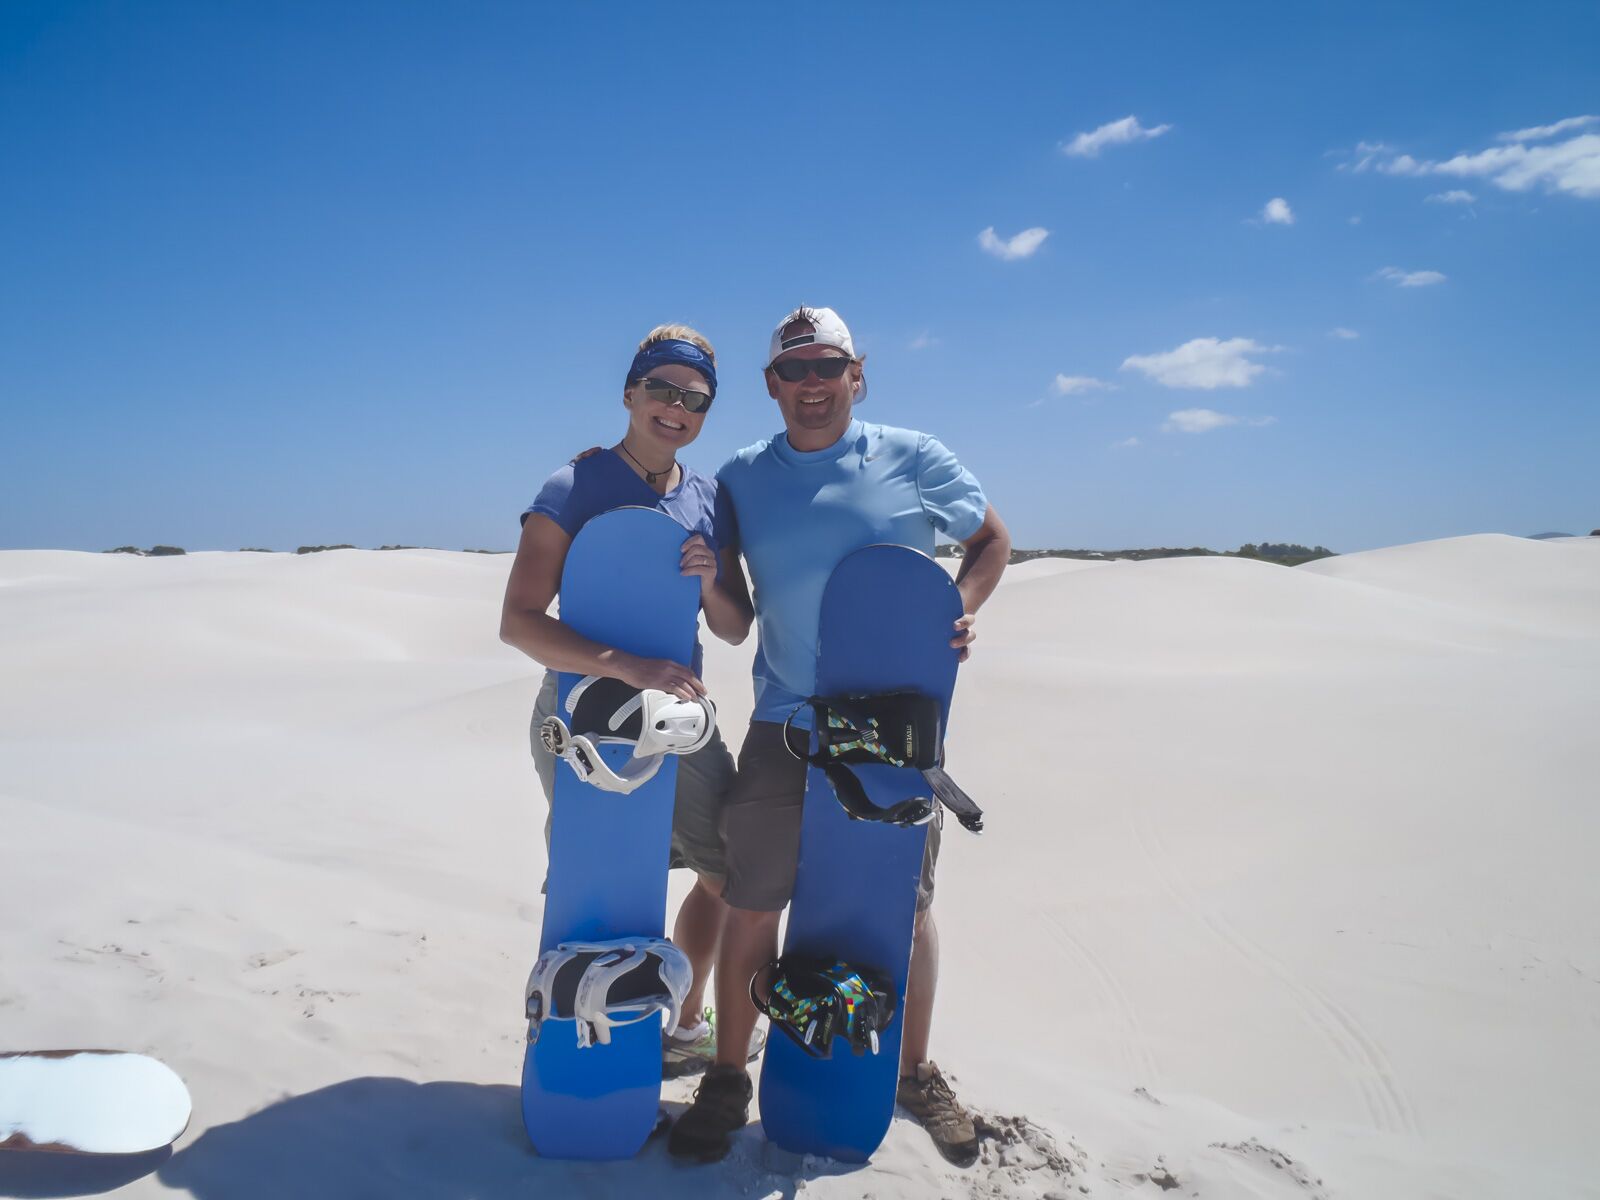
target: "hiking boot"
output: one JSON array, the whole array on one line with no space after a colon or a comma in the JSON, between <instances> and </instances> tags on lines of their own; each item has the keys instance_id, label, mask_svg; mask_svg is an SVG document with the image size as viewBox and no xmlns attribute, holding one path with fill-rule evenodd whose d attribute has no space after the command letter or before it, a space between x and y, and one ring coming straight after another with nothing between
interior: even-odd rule
<instances>
[{"instance_id":1,"label":"hiking boot","mask_svg":"<svg viewBox=\"0 0 1600 1200\"><path fill-rule=\"evenodd\" d=\"M676 1029L662 1033L663 1079L673 1079L701 1073L715 1062L717 1041L714 1010L708 1007L704 1010L701 1022L691 1030ZM753 1062L759 1057L765 1042L765 1032L758 1028L752 1035L747 1062Z\"/></svg>"},{"instance_id":2,"label":"hiking boot","mask_svg":"<svg viewBox=\"0 0 1600 1200\"><path fill-rule=\"evenodd\" d=\"M695 1090L693 1103L672 1128L668 1142L668 1151L672 1156L707 1163L722 1159L731 1147L731 1136L747 1123L749 1106L753 1093L752 1080L742 1068L725 1065L714 1065L708 1069L700 1086Z\"/></svg>"},{"instance_id":3,"label":"hiking boot","mask_svg":"<svg viewBox=\"0 0 1600 1200\"><path fill-rule=\"evenodd\" d=\"M896 1102L928 1131L937 1149L946 1160L959 1167L969 1167L978 1159L978 1138L973 1120L954 1095L953 1090L933 1062L918 1064L914 1075L899 1077Z\"/></svg>"}]
</instances>

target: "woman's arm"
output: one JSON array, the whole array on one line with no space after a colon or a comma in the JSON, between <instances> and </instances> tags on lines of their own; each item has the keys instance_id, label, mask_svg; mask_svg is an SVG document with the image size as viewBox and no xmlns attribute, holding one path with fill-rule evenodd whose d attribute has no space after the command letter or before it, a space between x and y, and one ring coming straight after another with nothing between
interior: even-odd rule
<instances>
[{"instance_id":1,"label":"woman's arm","mask_svg":"<svg viewBox=\"0 0 1600 1200\"><path fill-rule=\"evenodd\" d=\"M559 590L562 569L572 540L554 521L538 512L527 517L508 581L502 612L500 639L552 670L617 678L637 688L655 688L689 700L706 691L688 666L663 659L642 658L585 638L546 612Z\"/></svg>"},{"instance_id":2,"label":"woman's arm","mask_svg":"<svg viewBox=\"0 0 1600 1200\"><path fill-rule=\"evenodd\" d=\"M746 580L737 550L724 548L717 557L713 557L704 536L695 534L685 541L682 552L682 570L684 574L698 576L701 586L701 602L708 628L720 639L735 645L740 644L748 634L754 615Z\"/></svg>"}]
</instances>

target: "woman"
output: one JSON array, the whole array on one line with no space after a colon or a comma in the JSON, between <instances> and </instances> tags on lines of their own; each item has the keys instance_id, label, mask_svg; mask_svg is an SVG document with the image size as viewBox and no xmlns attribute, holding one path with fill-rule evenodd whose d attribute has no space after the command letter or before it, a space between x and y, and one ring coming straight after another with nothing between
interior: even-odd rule
<instances>
[{"instance_id":1,"label":"woman","mask_svg":"<svg viewBox=\"0 0 1600 1200\"><path fill-rule=\"evenodd\" d=\"M684 325L657 326L640 344L622 390L629 426L617 445L580 456L550 476L522 517L523 530L509 580L502 613L501 638L548 668L533 714L532 751L547 801L553 799L556 759L536 735L541 722L556 709L557 672L605 676L690 699L705 692L696 664L644 658L587 639L548 614L572 539L590 518L620 506L643 506L662 510L692 531L682 545L681 572L699 579L705 623L717 636L737 645L748 633L754 613L734 551L719 565L715 481L678 463L678 452L698 436L716 391L715 355L707 339ZM706 1067L714 1054L714 1032L702 1002L728 908L721 898L724 868L719 823L723 799L734 777L734 763L718 731L705 748L679 759L670 866L694 869L698 879L676 917L672 938L694 966L694 980L677 1027L664 1036L664 1068L675 1075ZM551 821L547 815L544 835L548 852Z\"/></svg>"}]
</instances>

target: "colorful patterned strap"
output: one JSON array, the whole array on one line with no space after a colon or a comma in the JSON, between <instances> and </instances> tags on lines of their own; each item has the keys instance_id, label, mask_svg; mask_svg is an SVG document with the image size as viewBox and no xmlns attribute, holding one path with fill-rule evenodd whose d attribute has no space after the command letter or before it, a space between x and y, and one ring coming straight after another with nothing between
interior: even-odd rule
<instances>
[{"instance_id":1,"label":"colorful patterned strap","mask_svg":"<svg viewBox=\"0 0 1600 1200\"><path fill-rule=\"evenodd\" d=\"M873 717L867 719L865 728L861 728L829 706L827 713L827 726L834 730L847 730L855 735L854 739L843 741L830 741L827 750L831 758L838 758L849 751L859 749L891 765L898 767L907 765L905 760L894 756L882 742L878 719Z\"/></svg>"},{"instance_id":2,"label":"colorful patterned strap","mask_svg":"<svg viewBox=\"0 0 1600 1200\"><path fill-rule=\"evenodd\" d=\"M879 1031L892 1019L895 1003L890 980L869 969L858 969L842 961L792 960L780 959L766 965L751 978L750 995L757 1008L809 1055L819 1058L831 1057L833 1035L842 1036L855 1054L879 1052ZM773 973L767 997L763 999L757 991L757 981L769 970Z\"/></svg>"}]
</instances>

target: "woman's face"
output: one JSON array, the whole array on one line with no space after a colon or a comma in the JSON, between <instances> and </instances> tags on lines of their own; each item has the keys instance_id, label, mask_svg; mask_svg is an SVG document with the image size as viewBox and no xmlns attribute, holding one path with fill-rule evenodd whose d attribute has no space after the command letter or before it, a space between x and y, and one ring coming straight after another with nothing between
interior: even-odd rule
<instances>
[{"instance_id":1,"label":"woman's face","mask_svg":"<svg viewBox=\"0 0 1600 1200\"><path fill-rule=\"evenodd\" d=\"M630 431L647 445L659 448L664 455L690 443L698 436L708 412L690 413L681 404L665 402L658 398L659 394L646 389L641 380L629 385L624 392L625 403L630 413ZM670 363L653 368L646 377L661 380L681 388L707 393L711 390L707 379L693 368L682 364Z\"/></svg>"}]
</instances>

